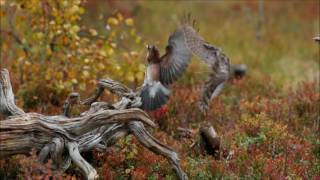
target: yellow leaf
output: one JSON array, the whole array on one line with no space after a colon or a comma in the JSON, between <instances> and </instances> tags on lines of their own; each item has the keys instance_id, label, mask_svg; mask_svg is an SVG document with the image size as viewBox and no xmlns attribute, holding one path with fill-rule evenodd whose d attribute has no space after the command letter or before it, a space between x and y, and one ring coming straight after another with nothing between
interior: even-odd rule
<instances>
[{"instance_id":1,"label":"yellow leaf","mask_svg":"<svg viewBox=\"0 0 320 180\"><path fill-rule=\"evenodd\" d=\"M131 18L129 18L125 20L126 25L131 26L135 25L134 24L134 20Z\"/></svg>"},{"instance_id":2,"label":"yellow leaf","mask_svg":"<svg viewBox=\"0 0 320 180\"><path fill-rule=\"evenodd\" d=\"M39 39L40 39L45 35L41 32L37 32L39 33L36 33L36 37Z\"/></svg>"},{"instance_id":3,"label":"yellow leaf","mask_svg":"<svg viewBox=\"0 0 320 180\"><path fill-rule=\"evenodd\" d=\"M55 8L52 9L52 14L54 17L58 17L59 15L58 10Z\"/></svg>"},{"instance_id":4,"label":"yellow leaf","mask_svg":"<svg viewBox=\"0 0 320 180\"><path fill-rule=\"evenodd\" d=\"M133 73L131 72L129 72L126 77L126 78L129 82L133 82L135 80L134 77Z\"/></svg>"},{"instance_id":5,"label":"yellow leaf","mask_svg":"<svg viewBox=\"0 0 320 180\"><path fill-rule=\"evenodd\" d=\"M84 14L85 10L83 7L80 7L79 9L79 13L82 14Z\"/></svg>"},{"instance_id":6,"label":"yellow leaf","mask_svg":"<svg viewBox=\"0 0 320 180\"><path fill-rule=\"evenodd\" d=\"M72 31L77 32L81 29L80 28L78 25L74 25L73 27L72 25Z\"/></svg>"},{"instance_id":7,"label":"yellow leaf","mask_svg":"<svg viewBox=\"0 0 320 180\"><path fill-rule=\"evenodd\" d=\"M123 20L123 17L121 13L118 13L117 16L118 20L121 21Z\"/></svg>"},{"instance_id":8,"label":"yellow leaf","mask_svg":"<svg viewBox=\"0 0 320 180\"><path fill-rule=\"evenodd\" d=\"M115 66L116 70L118 70L118 72L121 68L117 63Z\"/></svg>"},{"instance_id":9,"label":"yellow leaf","mask_svg":"<svg viewBox=\"0 0 320 180\"><path fill-rule=\"evenodd\" d=\"M144 73L143 72L139 72L136 74L136 78L139 80L142 80L144 77Z\"/></svg>"},{"instance_id":10,"label":"yellow leaf","mask_svg":"<svg viewBox=\"0 0 320 180\"><path fill-rule=\"evenodd\" d=\"M68 1L63 1L62 5L65 7L69 6L68 5Z\"/></svg>"},{"instance_id":11,"label":"yellow leaf","mask_svg":"<svg viewBox=\"0 0 320 180\"><path fill-rule=\"evenodd\" d=\"M63 72L59 72L56 74L56 78L60 80L63 79Z\"/></svg>"},{"instance_id":12,"label":"yellow leaf","mask_svg":"<svg viewBox=\"0 0 320 180\"><path fill-rule=\"evenodd\" d=\"M131 51L130 54L132 57L137 58L138 57L138 53L134 51Z\"/></svg>"},{"instance_id":13,"label":"yellow leaf","mask_svg":"<svg viewBox=\"0 0 320 180\"><path fill-rule=\"evenodd\" d=\"M79 11L79 6L75 5L74 4L71 8L71 9L68 10L72 13L76 13L75 12Z\"/></svg>"},{"instance_id":14,"label":"yellow leaf","mask_svg":"<svg viewBox=\"0 0 320 180\"><path fill-rule=\"evenodd\" d=\"M124 58L129 58L129 54L126 52L124 52L123 55Z\"/></svg>"},{"instance_id":15,"label":"yellow leaf","mask_svg":"<svg viewBox=\"0 0 320 180\"><path fill-rule=\"evenodd\" d=\"M90 60L86 58L87 59L84 59L85 64L86 63L89 63L90 61Z\"/></svg>"},{"instance_id":16,"label":"yellow leaf","mask_svg":"<svg viewBox=\"0 0 320 180\"><path fill-rule=\"evenodd\" d=\"M70 23L67 23L62 26L66 29L67 29L71 26Z\"/></svg>"},{"instance_id":17,"label":"yellow leaf","mask_svg":"<svg viewBox=\"0 0 320 180\"><path fill-rule=\"evenodd\" d=\"M144 71L145 69L145 65L143 64L139 64L139 69L140 71Z\"/></svg>"},{"instance_id":18,"label":"yellow leaf","mask_svg":"<svg viewBox=\"0 0 320 180\"><path fill-rule=\"evenodd\" d=\"M114 54L114 50L111 48L109 48L107 52L109 56L113 55Z\"/></svg>"},{"instance_id":19,"label":"yellow leaf","mask_svg":"<svg viewBox=\"0 0 320 180\"><path fill-rule=\"evenodd\" d=\"M137 44L141 43L141 37L138 36L138 38L137 36L135 41Z\"/></svg>"},{"instance_id":20,"label":"yellow leaf","mask_svg":"<svg viewBox=\"0 0 320 180\"><path fill-rule=\"evenodd\" d=\"M130 35L133 36L137 35L136 34L136 30L135 29L131 29L130 31Z\"/></svg>"},{"instance_id":21,"label":"yellow leaf","mask_svg":"<svg viewBox=\"0 0 320 180\"><path fill-rule=\"evenodd\" d=\"M117 45L116 43L111 43L111 45L110 43L111 47L115 48Z\"/></svg>"},{"instance_id":22,"label":"yellow leaf","mask_svg":"<svg viewBox=\"0 0 320 180\"><path fill-rule=\"evenodd\" d=\"M111 18L108 18L107 23L111 25L118 25L119 23L117 19L113 17L109 17Z\"/></svg>"},{"instance_id":23,"label":"yellow leaf","mask_svg":"<svg viewBox=\"0 0 320 180\"><path fill-rule=\"evenodd\" d=\"M50 74L48 72L45 76L45 80L50 80L51 78Z\"/></svg>"},{"instance_id":24,"label":"yellow leaf","mask_svg":"<svg viewBox=\"0 0 320 180\"><path fill-rule=\"evenodd\" d=\"M84 78L89 77L89 72L85 70L84 72L83 70L83 76L86 77Z\"/></svg>"},{"instance_id":25,"label":"yellow leaf","mask_svg":"<svg viewBox=\"0 0 320 180\"><path fill-rule=\"evenodd\" d=\"M90 32L92 36L97 36L98 34L96 30L95 29L91 29L90 27L89 32Z\"/></svg>"},{"instance_id":26,"label":"yellow leaf","mask_svg":"<svg viewBox=\"0 0 320 180\"><path fill-rule=\"evenodd\" d=\"M46 50L48 55L52 55L52 52L50 48L47 48Z\"/></svg>"},{"instance_id":27,"label":"yellow leaf","mask_svg":"<svg viewBox=\"0 0 320 180\"><path fill-rule=\"evenodd\" d=\"M32 64L27 60L26 59L25 64L26 66L30 66Z\"/></svg>"},{"instance_id":28,"label":"yellow leaf","mask_svg":"<svg viewBox=\"0 0 320 180\"><path fill-rule=\"evenodd\" d=\"M81 83L79 86L80 90L85 90L86 86L86 84L85 83Z\"/></svg>"},{"instance_id":29,"label":"yellow leaf","mask_svg":"<svg viewBox=\"0 0 320 180\"><path fill-rule=\"evenodd\" d=\"M77 79L74 78L71 80L73 84L77 84L78 83Z\"/></svg>"},{"instance_id":30,"label":"yellow leaf","mask_svg":"<svg viewBox=\"0 0 320 180\"><path fill-rule=\"evenodd\" d=\"M99 63L99 69L101 70L105 69L105 67L103 63Z\"/></svg>"},{"instance_id":31,"label":"yellow leaf","mask_svg":"<svg viewBox=\"0 0 320 180\"><path fill-rule=\"evenodd\" d=\"M105 51L101 50L100 52L99 50L100 55L102 56L106 56L107 55Z\"/></svg>"}]
</instances>

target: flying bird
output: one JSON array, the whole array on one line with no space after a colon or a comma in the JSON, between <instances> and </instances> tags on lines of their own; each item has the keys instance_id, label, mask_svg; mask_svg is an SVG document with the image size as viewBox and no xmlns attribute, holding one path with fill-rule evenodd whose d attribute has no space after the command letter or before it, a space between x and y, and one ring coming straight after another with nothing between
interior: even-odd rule
<instances>
[{"instance_id":1,"label":"flying bird","mask_svg":"<svg viewBox=\"0 0 320 180\"><path fill-rule=\"evenodd\" d=\"M146 57L147 65L145 73L145 77L143 85L139 89L139 94L141 98L142 104L141 108L148 111L154 110L162 106L168 101L170 93L169 85L179 79L186 70L191 60L192 54L198 56L202 61L208 65L211 71L209 78L202 88L202 96L199 105L201 111L205 112L208 108L210 100L218 95L223 88L225 81L228 80L230 68L228 57L218 48L205 41L198 33L195 29L195 21L191 22L190 14L169 38L168 43L165 49L165 53L161 56L157 47L153 45L148 45L147 48L148 52Z\"/></svg>"}]
</instances>

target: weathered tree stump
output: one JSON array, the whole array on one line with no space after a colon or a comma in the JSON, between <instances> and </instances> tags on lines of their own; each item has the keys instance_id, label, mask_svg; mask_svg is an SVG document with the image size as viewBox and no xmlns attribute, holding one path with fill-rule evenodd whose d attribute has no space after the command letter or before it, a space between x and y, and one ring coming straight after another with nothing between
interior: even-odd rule
<instances>
[{"instance_id":1,"label":"weathered tree stump","mask_svg":"<svg viewBox=\"0 0 320 180\"><path fill-rule=\"evenodd\" d=\"M121 84L110 79L104 79L100 81L97 91L92 97L82 102L82 103L90 105L90 109L77 117L69 117L69 113L71 106L79 101L79 94L75 93L70 94L64 105L62 115L52 116L48 116L36 113L25 113L23 110L16 106L8 72L6 69L2 69L0 76L0 111L5 119L0 121L0 158L4 158L18 154L29 154L32 149L35 149L38 153L39 162L45 162L50 158L53 162L53 167L59 171L64 171L73 163L80 168L84 176L88 179L96 179L98 176L96 170L81 156L80 152L88 151L95 147L99 149L104 149L113 144L119 139L129 134L133 134L139 141L143 145L152 151L165 157L169 160L180 179L189 179L180 166L178 155L173 150L156 139L146 129L144 124L153 127L157 127L145 112L138 108L141 104L140 98L130 89ZM96 102L96 101L105 88L123 98L118 102L113 104L109 104L105 102Z\"/></svg>"},{"instance_id":2,"label":"weathered tree stump","mask_svg":"<svg viewBox=\"0 0 320 180\"><path fill-rule=\"evenodd\" d=\"M215 159L219 159L220 142L220 138L218 136L216 132L212 126L204 126L199 129L200 136L200 146L201 152L203 152L213 156Z\"/></svg>"}]
</instances>

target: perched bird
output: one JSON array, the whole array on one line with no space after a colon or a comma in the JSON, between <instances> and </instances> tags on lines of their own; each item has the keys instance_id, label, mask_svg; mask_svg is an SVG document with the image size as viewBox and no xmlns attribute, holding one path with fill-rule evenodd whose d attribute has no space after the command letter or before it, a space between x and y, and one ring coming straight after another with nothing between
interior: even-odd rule
<instances>
[{"instance_id":1,"label":"perched bird","mask_svg":"<svg viewBox=\"0 0 320 180\"><path fill-rule=\"evenodd\" d=\"M185 20L172 35L170 35L166 49L165 54L161 56L158 48L153 45L148 45L147 47L148 53L146 58L147 62L147 67L146 69L144 83L140 89L139 92L141 98L142 104L141 108L148 111L154 110L160 107L168 101L170 92L169 85L181 77L187 68L191 60L192 54L196 55L210 67L211 73L208 80L205 84L202 91L202 97L199 106L201 111L205 112L208 108L210 100L219 94L223 87L224 82L228 80L230 68L229 60L223 52L219 49L205 41L197 32L194 27L195 25L195 21L191 24L191 19L189 15Z\"/></svg>"}]
</instances>

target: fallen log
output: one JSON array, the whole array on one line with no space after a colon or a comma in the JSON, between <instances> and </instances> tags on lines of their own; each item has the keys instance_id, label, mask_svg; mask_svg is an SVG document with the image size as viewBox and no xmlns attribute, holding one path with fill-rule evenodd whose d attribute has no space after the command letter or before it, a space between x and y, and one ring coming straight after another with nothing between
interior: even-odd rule
<instances>
[{"instance_id":1,"label":"fallen log","mask_svg":"<svg viewBox=\"0 0 320 180\"><path fill-rule=\"evenodd\" d=\"M0 76L0 111L6 119L0 121L0 158L4 158L19 154L29 154L33 148L38 152L38 158L40 162L45 162L52 158L53 166L57 171L64 171L73 163L80 168L83 174L86 179L97 179L98 176L96 171L79 153L88 151L95 147L104 149L113 144L119 139L129 134L136 136L139 142L147 148L156 153L162 155L168 159L180 179L189 179L180 166L178 155L173 150L156 139L146 129L144 124L155 128L156 126L147 114L137 107L141 106L140 97L134 95L132 90L110 79L102 80L100 84L104 89L106 88L112 92L122 97L120 101L113 104L109 104L105 102L95 102L102 92L85 101L91 108L87 111L82 113L77 117L68 117L72 105L78 103L79 95L74 93L69 96L64 105L62 115L52 116L48 116L36 113L26 113L15 104L8 71L2 68Z\"/></svg>"}]
</instances>

